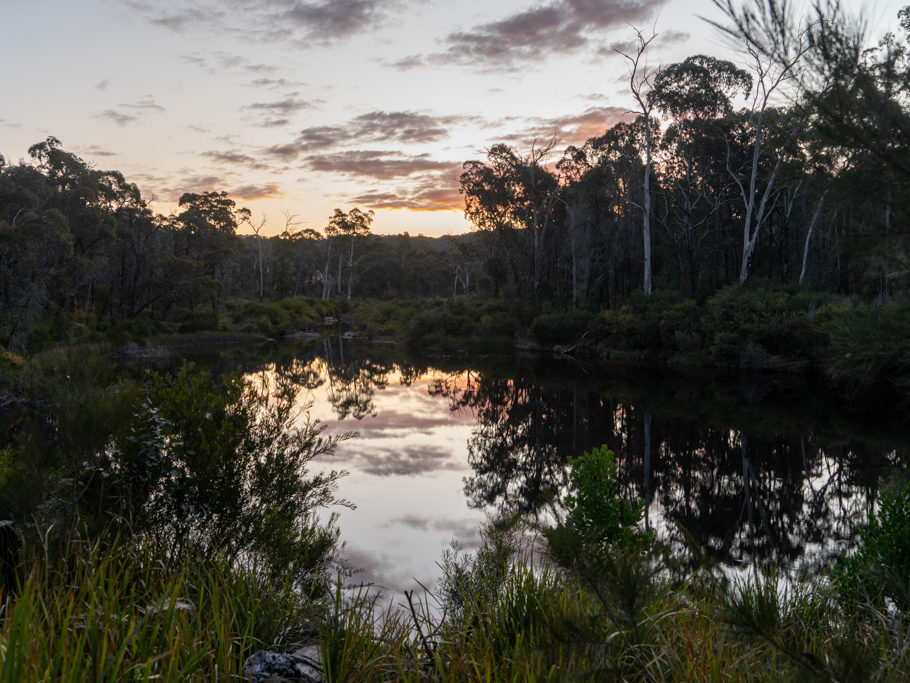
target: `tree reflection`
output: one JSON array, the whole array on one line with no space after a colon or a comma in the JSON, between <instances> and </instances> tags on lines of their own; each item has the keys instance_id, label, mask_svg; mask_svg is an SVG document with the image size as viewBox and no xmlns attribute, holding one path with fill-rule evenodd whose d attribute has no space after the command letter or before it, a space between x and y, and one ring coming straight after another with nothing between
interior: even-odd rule
<instances>
[{"instance_id":1,"label":"tree reflection","mask_svg":"<svg viewBox=\"0 0 910 683\"><path fill-rule=\"evenodd\" d=\"M709 554L725 562L749 562L765 558L781 561L804 559L817 568L825 565L853 540L856 525L864 522L878 494L878 478L907 463L907 443L902 431L872 437L868 419L852 428L845 414L832 407L771 385L682 382L673 387L662 376L649 386L647 376L636 376L631 384L572 374L572 369L541 366L488 370L466 369L463 361L438 361L449 374L431 383L429 394L446 401L450 411L471 411L477 421L467 445L471 474L463 483L468 505L500 514L537 515L567 484L568 459L604 443L616 453L622 495L647 501L644 524L683 544L683 528ZM309 354L275 368L306 388L324 386L338 419L376 414L374 396L396 373L407 386L426 375L427 366L361 352L340 337L310 347Z\"/></svg>"},{"instance_id":2,"label":"tree reflection","mask_svg":"<svg viewBox=\"0 0 910 683\"><path fill-rule=\"evenodd\" d=\"M748 562L764 558L786 561L802 557L819 568L829 562L852 540L857 524L862 524L878 493L878 477L905 460L894 447L883 451L875 446L829 444L808 425L796 433L780 434L763 428L774 420L743 427L747 420L733 411L726 414L710 404L687 404L690 417L671 411L644 409L647 401L612 398L587 381L552 386L525 372L503 377L470 373L436 381L429 393L448 399L450 410L470 409L478 422L467 446L473 474L464 483L469 505L508 514L537 514L550 496L566 487L567 459L604 442L616 453L623 495L647 501L645 523L682 542L681 526L709 553L723 561Z\"/></svg>"}]
</instances>

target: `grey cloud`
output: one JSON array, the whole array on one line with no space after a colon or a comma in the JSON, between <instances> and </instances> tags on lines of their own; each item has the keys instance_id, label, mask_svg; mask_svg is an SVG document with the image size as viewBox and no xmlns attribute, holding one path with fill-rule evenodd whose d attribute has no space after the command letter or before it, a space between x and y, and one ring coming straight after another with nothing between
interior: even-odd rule
<instances>
[{"instance_id":1,"label":"grey cloud","mask_svg":"<svg viewBox=\"0 0 910 683\"><path fill-rule=\"evenodd\" d=\"M285 118L268 118L263 120L259 123L260 127L267 128L280 128L289 125L291 119Z\"/></svg>"},{"instance_id":2,"label":"grey cloud","mask_svg":"<svg viewBox=\"0 0 910 683\"><path fill-rule=\"evenodd\" d=\"M282 193L276 183L270 183L263 185L246 185L232 189L227 193L232 197L247 201L252 201L283 196Z\"/></svg>"},{"instance_id":3,"label":"grey cloud","mask_svg":"<svg viewBox=\"0 0 910 683\"><path fill-rule=\"evenodd\" d=\"M268 156L277 158L287 162L294 160L299 156L302 150L299 144L295 143L289 143L291 144L279 145L275 145L264 150L264 154Z\"/></svg>"},{"instance_id":4,"label":"grey cloud","mask_svg":"<svg viewBox=\"0 0 910 683\"><path fill-rule=\"evenodd\" d=\"M327 0L323 2L304 2L280 3L290 5L278 15L283 19L305 30L309 38L323 41L334 38L347 37L377 23L382 17L382 3L377 0Z\"/></svg>"},{"instance_id":5,"label":"grey cloud","mask_svg":"<svg viewBox=\"0 0 910 683\"><path fill-rule=\"evenodd\" d=\"M80 150L79 151L87 156L106 157L117 156L117 153L106 150L102 148L97 145L91 145Z\"/></svg>"},{"instance_id":6,"label":"grey cloud","mask_svg":"<svg viewBox=\"0 0 910 683\"><path fill-rule=\"evenodd\" d=\"M600 135L606 130L629 116L627 108L611 106L589 108L581 114L561 117L531 119L531 128L512 138L524 146L529 146L535 141L545 140L556 137L562 146L575 145L582 145L589 138Z\"/></svg>"},{"instance_id":7,"label":"grey cloud","mask_svg":"<svg viewBox=\"0 0 910 683\"><path fill-rule=\"evenodd\" d=\"M259 88L283 88L298 87L304 84L300 82L296 82L283 78L273 78L261 77L255 79L249 83L251 86Z\"/></svg>"},{"instance_id":8,"label":"grey cloud","mask_svg":"<svg viewBox=\"0 0 910 683\"><path fill-rule=\"evenodd\" d=\"M351 123L354 128L354 136L359 139L382 140L395 140L403 142L425 143L439 140L448 136L448 127L460 120L457 116L438 117L407 111L392 112L374 111L354 118Z\"/></svg>"},{"instance_id":9,"label":"grey cloud","mask_svg":"<svg viewBox=\"0 0 910 683\"><path fill-rule=\"evenodd\" d=\"M109 109L101 112L97 115L97 118L104 118L109 120L119 126L124 126L137 120L138 120L138 116L117 111L113 109Z\"/></svg>"},{"instance_id":10,"label":"grey cloud","mask_svg":"<svg viewBox=\"0 0 910 683\"><path fill-rule=\"evenodd\" d=\"M428 154L414 155L400 155L396 152L365 150L355 150L320 156L314 156L307 159L306 164L310 170L325 172L333 172L351 176L369 177L383 180L412 175L418 173L450 167L452 163L433 160Z\"/></svg>"},{"instance_id":11,"label":"grey cloud","mask_svg":"<svg viewBox=\"0 0 910 683\"><path fill-rule=\"evenodd\" d=\"M241 152L233 151L213 151L202 152L202 156L209 158L219 163L225 164L233 166L242 165L254 169L263 169L268 168L268 166L250 155Z\"/></svg>"},{"instance_id":12,"label":"grey cloud","mask_svg":"<svg viewBox=\"0 0 910 683\"><path fill-rule=\"evenodd\" d=\"M350 199L352 203L366 206L373 209L407 209L421 211L446 211L463 209L464 201L459 191L459 177L461 170L461 165L452 165L447 171L422 174L415 178L409 178L406 183L401 183L392 191L381 191L364 193Z\"/></svg>"},{"instance_id":13,"label":"grey cloud","mask_svg":"<svg viewBox=\"0 0 910 683\"><path fill-rule=\"evenodd\" d=\"M129 103L121 105L123 107L138 111L152 111L161 112L165 111L164 107L155 103L151 96L146 96L144 99L134 103Z\"/></svg>"},{"instance_id":14,"label":"grey cloud","mask_svg":"<svg viewBox=\"0 0 910 683\"><path fill-rule=\"evenodd\" d=\"M559 0L523 11L500 20L478 25L468 30L456 31L447 35L445 52L429 56L431 62L476 66L481 68L509 69L521 62L536 61L546 54L559 53L573 53L590 46L598 33L610 28L648 19L666 0L617 0L609 2L602 0Z\"/></svg>"},{"instance_id":15,"label":"grey cloud","mask_svg":"<svg viewBox=\"0 0 910 683\"><path fill-rule=\"evenodd\" d=\"M311 103L297 98L295 93L280 100L269 102L259 102L248 105L244 108L255 111L263 111L274 114L290 114L313 107Z\"/></svg>"},{"instance_id":16,"label":"grey cloud","mask_svg":"<svg viewBox=\"0 0 910 683\"><path fill-rule=\"evenodd\" d=\"M426 59L421 55L410 55L393 62L385 62L385 65L400 70L408 70L418 68L426 65Z\"/></svg>"},{"instance_id":17,"label":"grey cloud","mask_svg":"<svg viewBox=\"0 0 910 683\"><path fill-rule=\"evenodd\" d=\"M450 116L436 116L410 111L373 111L353 118L341 125L308 127L302 130L294 142L268 148L265 153L289 162L304 153L340 147L352 142L360 143L369 142L427 143L441 140L448 136L449 129L459 123L472 120L468 117Z\"/></svg>"},{"instance_id":18,"label":"grey cloud","mask_svg":"<svg viewBox=\"0 0 910 683\"><path fill-rule=\"evenodd\" d=\"M149 20L153 24L175 32L180 33L199 25L212 24L225 16L225 12L218 10L216 6L194 7L190 6L171 11L160 12L149 3L131 3L132 6L152 15Z\"/></svg>"},{"instance_id":19,"label":"grey cloud","mask_svg":"<svg viewBox=\"0 0 910 683\"><path fill-rule=\"evenodd\" d=\"M231 70L244 72L250 74L271 73L277 70L276 66L251 62L244 56L224 51L220 51L208 56L197 53L185 53L180 55L180 59L188 64L212 73ZM268 80L263 77L261 80Z\"/></svg>"},{"instance_id":20,"label":"grey cloud","mask_svg":"<svg viewBox=\"0 0 910 683\"><path fill-rule=\"evenodd\" d=\"M688 32L670 30L657 33L655 41L652 45L653 49L658 49L664 46L682 43L688 40L691 36ZM605 56L615 55L619 53L635 55L634 54L638 48L638 43L629 39L628 41L614 42L608 47L603 47L598 50L598 53ZM623 80L628 80L628 76L623 76Z\"/></svg>"},{"instance_id":21,"label":"grey cloud","mask_svg":"<svg viewBox=\"0 0 910 683\"><path fill-rule=\"evenodd\" d=\"M192 0L172 2L165 11L152 2L133 0L127 5L152 24L177 32L206 29L210 32L229 32L258 39L285 40L302 47L314 44L323 44L369 30L384 22L398 3L385 0L262 0L252 4L241 0L223 0L219 2Z\"/></svg>"},{"instance_id":22,"label":"grey cloud","mask_svg":"<svg viewBox=\"0 0 910 683\"><path fill-rule=\"evenodd\" d=\"M109 84L109 79L103 79L103 80L97 83L94 87L94 88L102 91L106 90Z\"/></svg>"},{"instance_id":23,"label":"grey cloud","mask_svg":"<svg viewBox=\"0 0 910 683\"><path fill-rule=\"evenodd\" d=\"M107 119L119 126L124 126L140 119L142 115L151 112L163 112L165 108L155 103L151 96L148 96L137 102L120 104L117 109L108 109L103 111L96 115L99 118Z\"/></svg>"}]
</instances>

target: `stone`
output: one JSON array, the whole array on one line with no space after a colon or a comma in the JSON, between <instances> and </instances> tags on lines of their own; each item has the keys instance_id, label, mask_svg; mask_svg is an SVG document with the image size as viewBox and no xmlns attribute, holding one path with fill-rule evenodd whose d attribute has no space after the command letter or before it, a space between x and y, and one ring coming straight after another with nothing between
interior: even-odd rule
<instances>
[{"instance_id":1,"label":"stone","mask_svg":"<svg viewBox=\"0 0 910 683\"><path fill-rule=\"evenodd\" d=\"M313 645L298 650L294 653L280 653L263 650L257 652L250 657L243 666L242 675L243 680L258 683L285 681L295 683L325 683L318 646Z\"/></svg>"}]
</instances>

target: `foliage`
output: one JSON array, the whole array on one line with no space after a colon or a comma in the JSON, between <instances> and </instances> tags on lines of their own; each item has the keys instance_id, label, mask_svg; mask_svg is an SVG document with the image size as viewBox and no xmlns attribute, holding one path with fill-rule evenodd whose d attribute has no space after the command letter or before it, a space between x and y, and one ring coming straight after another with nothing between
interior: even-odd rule
<instances>
[{"instance_id":1,"label":"foliage","mask_svg":"<svg viewBox=\"0 0 910 683\"><path fill-rule=\"evenodd\" d=\"M893 481L887 485L883 485L878 510L870 514L867 526L859 531L859 542L855 551L842 557L834 569L833 576L840 598L848 605L866 601L881 605L886 600L891 601L897 609L904 613L910 612L910 481Z\"/></svg>"},{"instance_id":2,"label":"foliage","mask_svg":"<svg viewBox=\"0 0 910 683\"><path fill-rule=\"evenodd\" d=\"M311 474L307 468L313 457L332 452L337 442L348 435L324 437L319 423L299 416L294 408L295 388L281 380L271 383L263 376L258 384L231 373L214 382L210 374L186 362L171 376L152 374L144 403L133 415L128 435L117 439L108 453L107 469L112 475L111 503L132 528L171 544L177 556L186 545L235 558L247 554L261 559L263 566L288 572L304 581L319 580L336 547L337 529L319 523L316 511L333 503L336 484L343 473Z\"/></svg>"},{"instance_id":3,"label":"foliage","mask_svg":"<svg viewBox=\"0 0 910 683\"><path fill-rule=\"evenodd\" d=\"M582 310L575 310L571 311L557 311L547 312L535 317L531 324L530 330L532 335L537 342L544 345L550 345L561 343L578 342L588 328L592 317L590 312Z\"/></svg>"},{"instance_id":4,"label":"foliage","mask_svg":"<svg viewBox=\"0 0 910 683\"><path fill-rule=\"evenodd\" d=\"M611 450L605 446L587 452L581 457L568 459L571 469L569 477L571 492L563 499L567 513L564 526L581 539L585 545L611 544L624 548L644 549L650 541L650 535L637 529L642 518L643 503L633 504L618 495L617 467Z\"/></svg>"},{"instance_id":5,"label":"foliage","mask_svg":"<svg viewBox=\"0 0 910 683\"><path fill-rule=\"evenodd\" d=\"M20 586L0 594L3 607L0 628L0 681L110 681L159 679L197 681L238 677L245 659L258 649L288 647L314 618L317 607L289 581L270 577L252 565L241 566L219 556L203 557L193 551L178 557L147 541L136 543L114 538L110 542L70 539L62 556L62 564L49 563L41 547L30 547L22 566Z\"/></svg>"},{"instance_id":6,"label":"foliage","mask_svg":"<svg viewBox=\"0 0 910 683\"><path fill-rule=\"evenodd\" d=\"M879 307L857 306L830 316L821 326L830 339L830 348L823 358L823 367L829 377L852 390L867 389L883 383L890 383L906 392L910 387L910 375L907 370L910 359L910 302L900 302Z\"/></svg>"}]
</instances>

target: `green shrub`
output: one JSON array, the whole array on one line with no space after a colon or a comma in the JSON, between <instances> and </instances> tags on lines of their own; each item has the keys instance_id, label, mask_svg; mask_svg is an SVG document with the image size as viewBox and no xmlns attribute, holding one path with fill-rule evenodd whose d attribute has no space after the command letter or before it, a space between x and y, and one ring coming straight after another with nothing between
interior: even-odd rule
<instances>
[{"instance_id":1,"label":"green shrub","mask_svg":"<svg viewBox=\"0 0 910 683\"><path fill-rule=\"evenodd\" d=\"M219 321L218 314L214 311L207 310L203 311L193 310L182 308L175 311L171 317L171 321L177 326L177 331L184 333L189 332L210 331L218 328Z\"/></svg>"},{"instance_id":2,"label":"green shrub","mask_svg":"<svg viewBox=\"0 0 910 683\"><path fill-rule=\"evenodd\" d=\"M893 482L883 487L878 511L871 514L866 528L860 530L858 546L855 551L840 558L833 572L834 581L843 602L847 605L868 601L881 605L887 597L903 612L910 610L910 481L901 483Z\"/></svg>"},{"instance_id":3,"label":"green shrub","mask_svg":"<svg viewBox=\"0 0 910 683\"><path fill-rule=\"evenodd\" d=\"M540 314L532 321L530 329L532 335L537 342L543 345L551 345L578 341L590 325L593 317L592 313L584 310L571 310L567 311L557 311Z\"/></svg>"}]
</instances>

